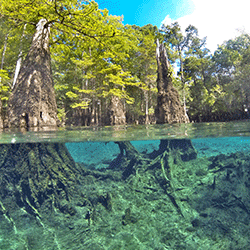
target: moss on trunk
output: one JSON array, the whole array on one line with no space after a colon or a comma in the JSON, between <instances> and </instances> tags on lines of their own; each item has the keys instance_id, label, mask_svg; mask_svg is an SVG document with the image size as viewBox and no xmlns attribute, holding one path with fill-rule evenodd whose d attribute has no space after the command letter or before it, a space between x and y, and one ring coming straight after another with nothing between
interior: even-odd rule
<instances>
[{"instance_id":1,"label":"moss on trunk","mask_svg":"<svg viewBox=\"0 0 250 250\"><path fill-rule=\"evenodd\" d=\"M172 203L176 208L179 213L183 216L185 215L185 210L182 206L178 201L178 196L175 191L179 188L178 185L173 177L175 172L176 167L186 161L193 160L197 158L197 153L190 139L168 139L160 141L159 149L149 154L143 154L137 151L130 142L115 142L119 145L120 153L116 159L111 163L111 168L122 170L122 175L123 179L128 180L135 179L131 182L136 182L138 186L138 179L142 180L146 180L151 179L151 183L152 187L159 185L166 193Z\"/></svg>"},{"instance_id":2,"label":"moss on trunk","mask_svg":"<svg viewBox=\"0 0 250 250\"><path fill-rule=\"evenodd\" d=\"M81 173L78 169L74 161L64 144L56 143L22 143L20 144L14 144L0 145L0 187L1 185L0 194L2 199L9 197L14 197L18 205L25 208L27 212L39 216L38 210L46 201L52 207L58 208L62 210L65 210L65 205L61 203L70 203L72 196L77 193L78 178ZM65 212L70 212L72 211L62 211Z\"/></svg>"}]
</instances>

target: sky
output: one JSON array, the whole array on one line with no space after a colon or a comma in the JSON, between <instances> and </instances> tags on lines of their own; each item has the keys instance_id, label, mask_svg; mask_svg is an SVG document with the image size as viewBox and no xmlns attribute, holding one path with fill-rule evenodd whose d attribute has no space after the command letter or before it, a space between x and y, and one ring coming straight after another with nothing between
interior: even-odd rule
<instances>
[{"instance_id":1,"label":"sky","mask_svg":"<svg viewBox=\"0 0 250 250\"><path fill-rule=\"evenodd\" d=\"M250 0L167 0L95 0L99 5L100 9L108 8L110 14L124 17L123 23L126 24L142 26L148 24L156 25L159 29L161 27L162 23L167 24L178 21L184 31L186 27L190 24L194 25L198 30L200 38L207 37L207 47L212 52L225 41L234 38L242 32L250 33L250 17L249 13L250 5Z\"/></svg>"}]
</instances>

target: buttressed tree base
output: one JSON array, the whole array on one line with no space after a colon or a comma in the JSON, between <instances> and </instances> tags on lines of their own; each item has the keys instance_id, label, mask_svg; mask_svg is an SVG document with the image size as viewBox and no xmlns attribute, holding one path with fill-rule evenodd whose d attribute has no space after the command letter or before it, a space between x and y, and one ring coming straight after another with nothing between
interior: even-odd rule
<instances>
[{"instance_id":1,"label":"buttressed tree base","mask_svg":"<svg viewBox=\"0 0 250 250\"><path fill-rule=\"evenodd\" d=\"M157 87L158 89L157 105L155 109L156 122L157 124L174 123L188 123L189 119L185 111L183 106L181 104L178 92L174 87L172 82L172 78L170 68L170 63L169 63L166 51L164 44L159 44L158 41L157 47L157 51L156 55L158 67Z\"/></svg>"},{"instance_id":2,"label":"buttressed tree base","mask_svg":"<svg viewBox=\"0 0 250 250\"><path fill-rule=\"evenodd\" d=\"M57 114L57 108L54 90L51 68L51 61L49 47L49 36L50 30L45 19L41 19L37 24L31 47L27 56L21 67L18 78L13 91L10 97L8 109L9 118L8 121L8 127L27 127L50 126L56 126L58 121Z\"/></svg>"}]
</instances>

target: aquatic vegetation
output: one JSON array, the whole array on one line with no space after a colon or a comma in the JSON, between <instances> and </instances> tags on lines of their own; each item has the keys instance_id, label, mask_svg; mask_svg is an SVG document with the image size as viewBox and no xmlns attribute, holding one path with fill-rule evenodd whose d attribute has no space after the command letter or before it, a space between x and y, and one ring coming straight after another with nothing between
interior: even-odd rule
<instances>
[{"instance_id":1,"label":"aquatic vegetation","mask_svg":"<svg viewBox=\"0 0 250 250\"><path fill-rule=\"evenodd\" d=\"M0 194L2 199L9 197L13 197L13 201L20 207L22 207L29 213L37 217L41 218L40 212L38 210L49 200L52 207L58 208L64 212L72 213L71 208L65 206L64 201L70 202L72 195L76 192L75 190L77 182L77 175L81 172L77 168L74 161L63 144L35 143L29 143L25 144L15 144L1 145L0 166L1 177L0 181L1 189Z\"/></svg>"},{"instance_id":2,"label":"aquatic vegetation","mask_svg":"<svg viewBox=\"0 0 250 250\"><path fill-rule=\"evenodd\" d=\"M50 143L46 144L17 144L1 145L0 170L1 197L0 210L0 230L5 239L0 241L0 249L11 249L16 245L21 249L25 247L29 249L96 249L192 249L206 249L210 248L219 249L246 249L249 233L249 178L249 157L247 153L222 154L210 157L202 157L201 151L197 153L190 140L162 140L156 149L147 154L145 150L140 151L128 141L118 142L108 149L115 147L119 148L120 153L112 160L108 168L86 169L83 164L75 163L63 144ZM204 148L203 144L196 144L197 148ZM111 159L114 155L109 151ZM106 144L103 143L103 151Z\"/></svg>"}]
</instances>

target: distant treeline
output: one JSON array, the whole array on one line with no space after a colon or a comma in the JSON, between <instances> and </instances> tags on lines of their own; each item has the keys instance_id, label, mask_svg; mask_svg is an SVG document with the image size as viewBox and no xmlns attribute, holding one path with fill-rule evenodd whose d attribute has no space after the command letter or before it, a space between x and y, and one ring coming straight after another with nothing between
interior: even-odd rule
<instances>
[{"instance_id":1,"label":"distant treeline","mask_svg":"<svg viewBox=\"0 0 250 250\"><path fill-rule=\"evenodd\" d=\"M190 24L183 34L178 23L163 26L159 30L156 26L148 25L142 27L123 25L120 17L110 16L107 10L99 10L96 2L81 4L90 10L86 16L81 15L80 11L74 14L74 18L67 10L67 1L60 1L60 8L49 3L46 3L44 8L34 0L28 6L24 0L17 1L19 5L26 4L20 15L16 1L1 1L2 11L0 15L0 96L3 105L2 112L4 117L9 97L15 83L15 75L29 49L34 31L34 20L42 16L51 18L51 42L50 49L51 53L54 84L57 99L58 115L62 125L105 125L107 121L107 112L112 96L117 96L122 100L126 115L127 123L155 123L154 112L157 99L157 66L155 54L157 38L165 44L172 67L172 77L175 86L178 90L182 101L186 106L190 120L195 122L214 121L228 121L248 118L250 105L249 95L250 71L250 35L243 33L234 39L225 42L212 53L206 48L206 39L199 37L197 29ZM78 29L78 33L69 31L69 27L77 30L78 20L85 21L88 26L85 31ZM72 4L79 4L79 1L73 0ZM71 15L71 19L67 19Z\"/></svg>"}]
</instances>

